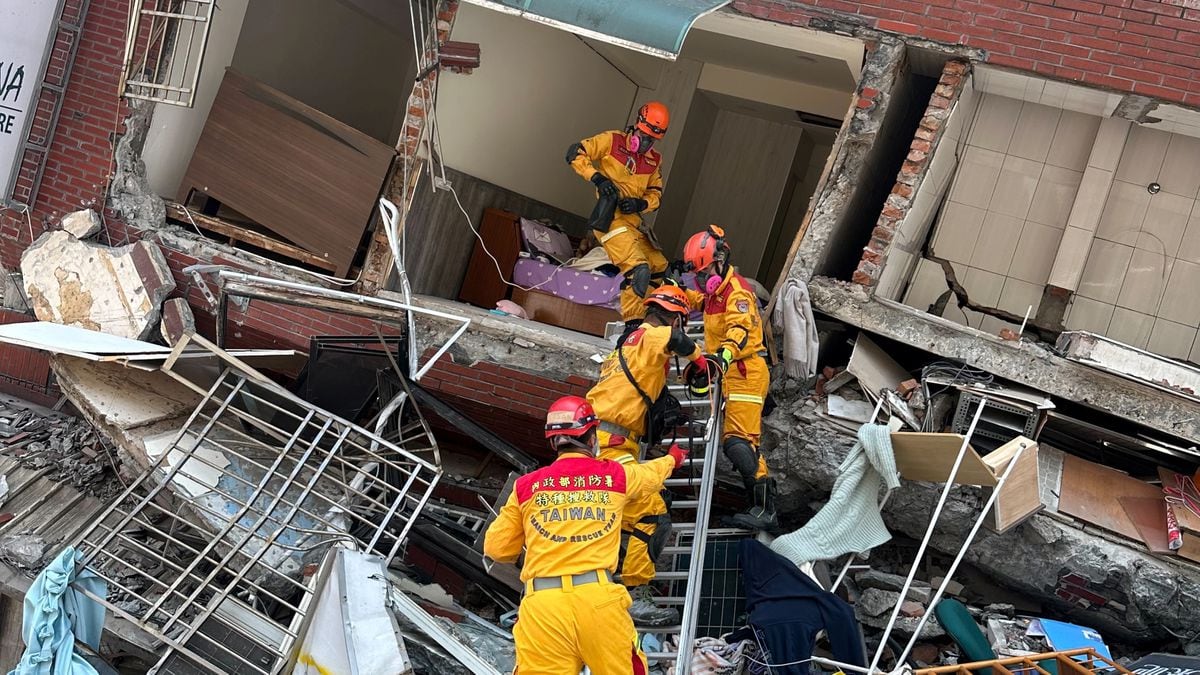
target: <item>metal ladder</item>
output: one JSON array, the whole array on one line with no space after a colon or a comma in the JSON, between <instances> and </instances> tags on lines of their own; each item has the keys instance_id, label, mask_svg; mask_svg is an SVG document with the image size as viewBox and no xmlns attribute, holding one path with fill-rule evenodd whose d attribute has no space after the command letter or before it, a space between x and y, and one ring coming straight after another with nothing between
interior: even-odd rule
<instances>
[{"instance_id":1,"label":"metal ladder","mask_svg":"<svg viewBox=\"0 0 1200 675\"><path fill-rule=\"evenodd\" d=\"M675 660L674 675L689 675L692 645L696 637L706 550L710 528L710 512L721 442L724 413L720 383L714 382L710 389L710 398L695 400L689 398L685 384L668 385L670 390L695 419L690 428L698 433L682 437L666 438L661 442L665 447L675 443L690 449L691 454L683 468L692 472L692 476L667 478L664 485L676 493L691 491L695 498L673 500L671 505L672 523L671 539L662 554L676 559L683 555L688 557L687 571L659 571L653 580L671 582L672 595L655 598L656 604L680 608L681 625L648 629L642 632L675 637L678 647L675 651L647 652L646 657L651 660ZM683 593L673 592L682 585ZM699 477L693 474L699 468Z\"/></svg>"}]
</instances>

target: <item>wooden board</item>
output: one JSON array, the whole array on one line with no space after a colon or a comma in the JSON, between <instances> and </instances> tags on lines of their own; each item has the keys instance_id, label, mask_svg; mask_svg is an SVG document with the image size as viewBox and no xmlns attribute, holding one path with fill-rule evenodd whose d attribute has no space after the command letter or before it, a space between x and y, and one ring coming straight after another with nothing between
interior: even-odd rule
<instances>
[{"instance_id":1,"label":"wooden board","mask_svg":"<svg viewBox=\"0 0 1200 675\"><path fill-rule=\"evenodd\" d=\"M1070 455L1065 454L1060 489L1059 511L1066 514L1135 540L1141 540L1141 535L1126 513L1119 500L1124 497L1161 499L1161 492L1158 487L1143 482L1113 469Z\"/></svg>"},{"instance_id":2,"label":"wooden board","mask_svg":"<svg viewBox=\"0 0 1200 675\"><path fill-rule=\"evenodd\" d=\"M985 525L999 534L1009 530L1044 508L1039 491L1038 443L1020 435L981 459L998 479L1003 475L1009 464L1024 444L1025 448L997 497L993 510L988 515Z\"/></svg>"},{"instance_id":3,"label":"wooden board","mask_svg":"<svg viewBox=\"0 0 1200 675\"><path fill-rule=\"evenodd\" d=\"M509 297L511 277L521 249L520 220L517 214L497 209L487 208L478 228L481 241L476 240L458 297L462 301L487 309L494 309L498 301Z\"/></svg>"},{"instance_id":4,"label":"wooden board","mask_svg":"<svg viewBox=\"0 0 1200 675\"><path fill-rule=\"evenodd\" d=\"M603 337L607 322L620 320L619 312L610 308L592 305L582 305L551 294L535 290L527 291L518 288L513 290L512 300L525 309L530 319L564 328Z\"/></svg>"},{"instance_id":5,"label":"wooden board","mask_svg":"<svg viewBox=\"0 0 1200 675\"><path fill-rule=\"evenodd\" d=\"M897 466L903 479L933 482L945 482L949 477L964 437L958 434L911 432L898 432L890 434ZM968 447L957 476L956 484L994 486L997 481L991 470L981 459L972 447Z\"/></svg>"},{"instance_id":6,"label":"wooden board","mask_svg":"<svg viewBox=\"0 0 1200 675\"><path fill-rule=\"evenodd\" d=\"M207 195L329 263L340 276L346 274L371 218L395 153L393 148L276 90L227 69L180 188L178 201L186 204L193 189Z\"/></svg>"},{"instance_id":7,"label":"wooden board","mask_svg":"<svg viewBox=\"0 0 1200 675\"><path fill-rule=\"evenodd\" d=\"M853 351L846 370L855 376L864 390L873 400L877 400L882 389L897 390L901 382L909 378L909 374L879 346L864 333L860 332L856 339Z\"/></svg>"},{"instance_id":8,"label":"wooden board","mask_svg":"<svg viewBox=\"0 0 1200 675\"><path fill-rule=\"evenodd\" d=\"M1161 498L1137 497L1119 497L1119 501L1131 523L1137 531L1141 540L1151 552L1163 554L1175 554L1168 546L1168 539L1166 529L1166 502Z\"/></svg>"},{"instance_id":9,"label":"wooden board","mask_svg":"<svg viewBox=\"0 0 1200 675\"><path fill-rule=\"evenodd\" d=\"M205 229L241 242L279 254L288 258L332 272L337 270L334 265L322 257L292 245L214 217L204 215L186 208L180 204L168 201L165 205L168 218L186 225L193 225L201 229Z\"/></svg>"}]
</instances>

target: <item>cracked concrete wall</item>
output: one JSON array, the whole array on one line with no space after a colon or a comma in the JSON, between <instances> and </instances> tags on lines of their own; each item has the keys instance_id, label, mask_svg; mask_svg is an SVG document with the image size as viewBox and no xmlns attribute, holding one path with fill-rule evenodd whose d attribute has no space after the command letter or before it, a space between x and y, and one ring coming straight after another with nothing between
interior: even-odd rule
<instances>
[{"instance_id":1,"label":"cracked concrete wall","mask_svg":"<svg viewBox=\"0 0 1200 675\"><path fill-rule=\"evenodd\" d=\"M147 177L146 168L142 155L151 125L155 104L151 102L137 99L129 99L128 104L130 114L125 123L126 131L120 138L114 151L115 168L108 195L111 207L131 226L140 230L151 230L163 226L166 218L164 202L154 191Z\"/></svg>"},{"instance_id":2,"label":"cracked concrete wall","mask_svg":"<svg viewBox=\"0 0 1200 675\"><path fill-rule=\"evenodd\" d=\"M1130 543L1123 544L1055 516L1039 514L1001 536L982 529L964 558L1001 585L1042 600L1054 615L1100 630L1108 640L1145 644L1171 640L1170 631L1188 635L1195 631L1195 608L1200 600L1200 566L1150 555ZM838 473L838 466L854 443L853 437L814 415L815 408L805 406L805 396L795 394L782 398L776 412L765 420L763 448L779 482L784 516L802 502L824 502ZM891 498L883 515L890 530L919 540L923 537L942 485L904 481ZM980 489L971 487L954 487L930 546L947 555L956 555L984 501ZM1084 609L1055 599L1054 592L1062 576L1071 572L1084 577L1106 597L1122 600L1111 607Z\"/></svg>"},{"instance_id":3,"label":"cracked concrete wall","mask_svg":"<svg viewBox=\"0 0 1200 675\"><path fill-rule=\"evenodd\" d=\"M794 259L787 277L806 280L825 267L835 245L843 237L840 233L867 167L867 162L886 118L893 90L903 65L904 45L899 40L885 38L874 44L864 62L856 106L835 143L826 177L816 197Z\"/></svg>"}]
</instances>

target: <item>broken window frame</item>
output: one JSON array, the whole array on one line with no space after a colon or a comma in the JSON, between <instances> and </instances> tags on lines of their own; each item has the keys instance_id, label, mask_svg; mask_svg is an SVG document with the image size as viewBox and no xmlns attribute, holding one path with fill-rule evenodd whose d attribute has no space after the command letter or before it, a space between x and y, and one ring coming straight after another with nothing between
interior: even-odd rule
<instances>
[{"instance_id":1,"label":"broken window frame","mask_svg":"<svg viewBox=\"0 0 1200 675\"><path fill-rule=\"evenodd\" d=\"M161 370L203 396L201 401L155 462L75 540L82 557L79 568L88 567L118 591L149 608L135 610L107 598L88 596L168 645L163 661L179 654L216 673L226 672L199 652L193 640L202 640L255 672L274 673L294 661L320 575L303 581L280 571L280 563L342 541L379 555L388 563L394 558L442 475L440 467L362 427L312 406L197 335L182 338ZM272 662L266 669L200 632L211 618L270 653ZM180 370L183 350L193 341L213 353L222 369L215 382L196 381ZM206 484L196 469L221 472L209 490L225 500L221 511L176 491L173 508L166 506L177 476ZM253 475L239 476L198 452L202 447L217 448L227 457L263 471L255 486ZM283 637L277 643L265 644L249 624L232 621L227 601ZM266 601L284 612L271 615L244 601L248 596L253 602ZM252 489L248 496L232 494L231 484L238 481ZM291 432L275 425L281 416L300 423ZM284 544L281 535L289 530L302 537ZM146 597L146 588L163 591L156 601ZM366 503L375 510L368 517L356 512ZM397 473L395 482L383 479L384 468ZM177 560L167 553L168 547L185 554ZM270 422L250 411L271 413ZM351 535L352 523L365 532ZM265 560L273 552L278 561Z\"/></svg>"},{"instance_id":2,"label":"broken window frame","mask_svg":"<svg viewBox=\"0 0 1200 675\"><path fill-rule=\"evenodd\" d=\"M217 0L134 0L129 17L129 28L126 38L124 67L119 88L125 97L189 108L193 107Z\"/></svg>"}]
</instances>

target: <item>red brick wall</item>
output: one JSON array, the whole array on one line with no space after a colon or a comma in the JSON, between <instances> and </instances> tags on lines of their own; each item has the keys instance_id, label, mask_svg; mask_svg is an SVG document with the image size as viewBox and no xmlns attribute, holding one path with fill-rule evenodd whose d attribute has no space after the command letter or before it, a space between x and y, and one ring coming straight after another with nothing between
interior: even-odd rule
<instances>
[{"instance_id":1,"label":"red brick wall","mask_svg":"<svg viewBox=\"0 0 1200 675\"><path fill-rule=\"evenodd\" d=\"M807 26L814 20L843 19L882 31L986 50L986 63L1038 72L1043 75L1200 107L1200 3L1195 0L805 0L734 0L733 7L742 12L776 22Z\"/></svg>"},{"instance_id":2,"label":"red brick wall","mask_svg":"<svg viewBox=\"0 0 1200 675\"><path fill-rule=\"evenodd\" d=\"M873 287L882 273L892 241L912 206L914 195L924 178L935 148L941 137L941 130L962 91L968 66L965 62L951 61L946 63L937 85L909 147L909 153L906 157L891 193L887 199L858 266L852 277L854 283ZM859 108L875 105L876 92L865 89L860 93Z\"/></svg>"},{"instance_id":3,"label":"red brick wall","mask_svg":"<svg viewBox=\"0 0 1200 675\"><path fill-rule=\"evenodd\" d=\"M46 168L31 216L33 239L64 214L82 208L102 206L112 160L113 136L122 132L125 109L118 91L130 0L91 0L55 134L46 163ZM24 215L8 210L0 210L0 264L10 270L17 269L21 252L31 243L30 226ZM47 82L57 83L65 68L67 43L61 39L56 42L47 73ZM48 132L51 107L42 100L33 128L34 140ZM27 198L36 164L27 160L18 181L17 198ZM81 4L80 0L68 0L65 15L70 19ZM120 227L113 213L105 212L106 222Z\"/></svg>"}]
</instances>

